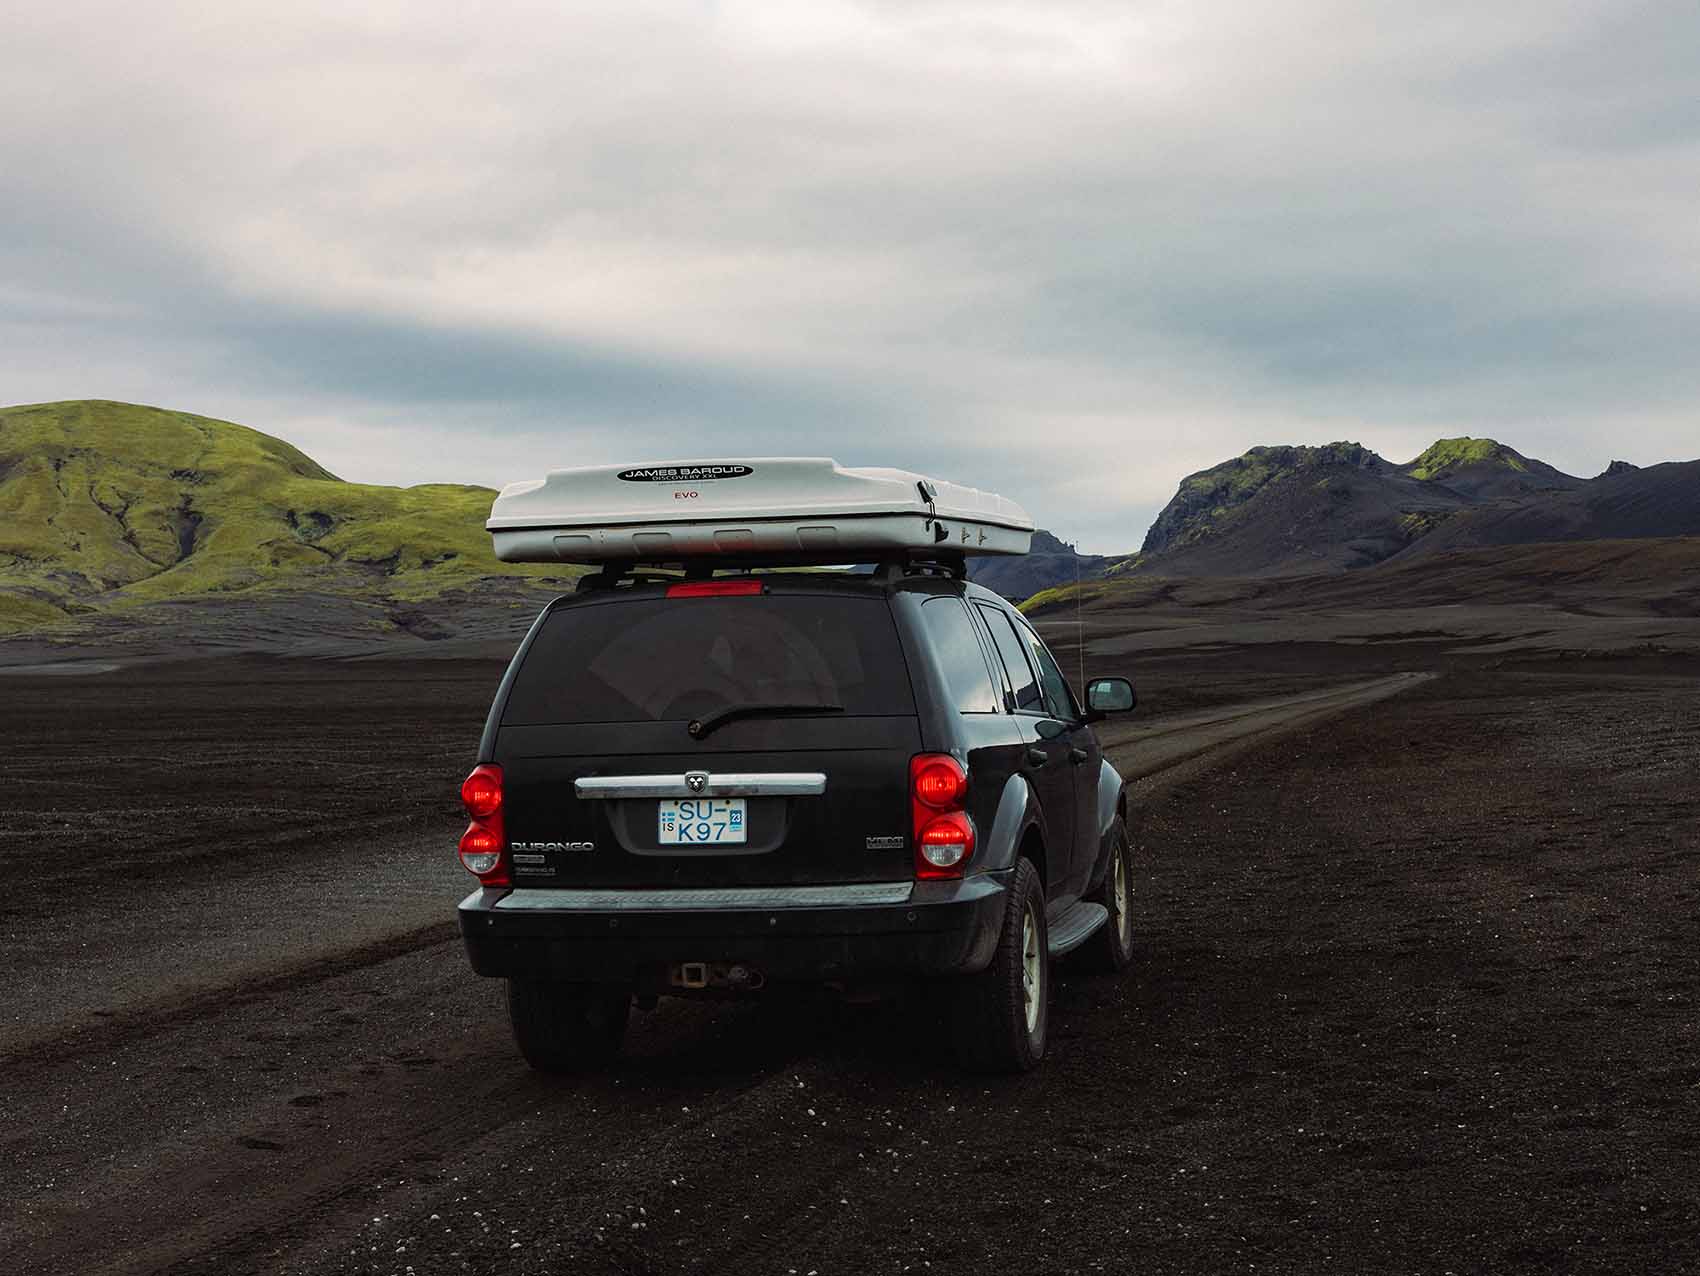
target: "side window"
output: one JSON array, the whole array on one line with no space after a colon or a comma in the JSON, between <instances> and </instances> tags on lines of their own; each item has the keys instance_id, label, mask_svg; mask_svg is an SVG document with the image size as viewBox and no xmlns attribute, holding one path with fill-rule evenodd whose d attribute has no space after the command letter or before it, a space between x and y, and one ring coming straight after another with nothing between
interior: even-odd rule
<instances>
[{"instance_id":1,"label":"side window","mask_svg":"<svg viewBox=\"0 0 1700 1276\"><path fill-rule=\"evenodd\" d=\"M1025 644L1015 631L1012 623L1001 610L981 605L981 610L991 632L1013 693L1015 711L1020 712L1044 712L1043 700L1035 675L1024 650Z\"/></svg>"},{"instance_id":2,"label":"side window","mask_svg":"<svg viewBox=\"0 0 1700 1276\"><path fill-rule=\"evenodd\" d=\"M1052 716L1065 721L1077 721L1080 717L1071 692L1053 657L1034 631L1022 625L1022 633L1037 668L1047 704Z\"/></svg>"},{"instance_id":3,"label":"side window","mask_svg":"<svg viewBox=\"0 0 1700 1276\"><path fill-rule=\"evenodd\" d=\"M999 698L994 688L982 646L974 631L972 621L961 602L951 597L934 597L922 604L921 614L931 647L958 711L962 713L996 713L999 708Z\"/></svg>"}]
</instances>

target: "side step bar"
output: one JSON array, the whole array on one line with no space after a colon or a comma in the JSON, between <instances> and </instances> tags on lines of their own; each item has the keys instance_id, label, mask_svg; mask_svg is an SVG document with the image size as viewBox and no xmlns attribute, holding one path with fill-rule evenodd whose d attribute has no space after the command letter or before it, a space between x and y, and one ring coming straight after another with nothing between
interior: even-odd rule
<instances>
[{"instance_id":1,"label":"side step bar","mask_svg":"<svg viewBox=\"0 0 1700 1276\"><path fill-rule=\"evenodd\" d=\"M1052 923L1049 930L1048 952L1052 958L1058 958L1074 950L1092 936L1109 918L1108 910L1100 904L1079 900Z\"/></svg>"}]
</instances>

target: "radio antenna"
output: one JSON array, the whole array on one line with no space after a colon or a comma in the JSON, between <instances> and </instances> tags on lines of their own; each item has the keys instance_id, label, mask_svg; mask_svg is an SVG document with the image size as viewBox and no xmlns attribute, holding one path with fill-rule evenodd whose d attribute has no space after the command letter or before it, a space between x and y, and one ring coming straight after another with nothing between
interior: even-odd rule
<instances>
[{"instance_id":1,"label":"radio antenna","mask_svg":"<svg viewBox=\"0 0 1700 1276\"><path fill-rule=\"evenodd\" d=\"M1086 686L1084 662L1084 646L1083 607L1078 549L1076 545L1070 547L1073 558L1076 578L1077 650L1080 692L1083 698L1086 694Z\"/></svg>"}]
</instances>

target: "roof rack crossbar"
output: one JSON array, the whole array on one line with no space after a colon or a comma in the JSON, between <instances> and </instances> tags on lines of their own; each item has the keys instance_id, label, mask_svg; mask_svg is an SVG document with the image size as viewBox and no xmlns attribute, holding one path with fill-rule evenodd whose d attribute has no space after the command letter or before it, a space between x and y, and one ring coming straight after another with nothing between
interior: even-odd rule
<instances>
[{"instance_id":1,"label":"roof rack crossbar","mask_svg":"<svg viewBox=\"0 0 1700 1276\"><path fill-rule=\"evenodd\" d=\"M938 550L906 551L908 552L881 557L874 573L874 579L883 583L918 575L934 575L957 579L966 579L966 558L960 551Z\"/></svg>"},{"instance_id":2,"label":"roof rack crossbar","mask_svg":"<svg viewBox=\"0 0 1700 1276\"><path fill-rule=\"evenodd\" d=\"M628 561L608 561L599 570L580 577L575 588L579 592L611 589L624 584L660 583L708 579L718 571L745 572L763 569L820 566L847 566L805 556L777 556L743 557L732 555L721 557L701 557L675 563L639 563ZM874 562L873 580L886 584L910 577L927 575L966 580L966 557L959 551L940 548L882 554Z\"/></svg>"},{"instance_id":3,"label":"roof rack crossbar","mask_svg":"<svg viewBox=\"0 0 1700 1276\"><path fill-rule=\"evenodd\" d=\"M645 570L625 562L608 562L599 570L580 577L576 586L577 592L584 592L614 588L624 582L635 583L673 583L689 578L676 572Z\"/></svg>"}]
</instances>

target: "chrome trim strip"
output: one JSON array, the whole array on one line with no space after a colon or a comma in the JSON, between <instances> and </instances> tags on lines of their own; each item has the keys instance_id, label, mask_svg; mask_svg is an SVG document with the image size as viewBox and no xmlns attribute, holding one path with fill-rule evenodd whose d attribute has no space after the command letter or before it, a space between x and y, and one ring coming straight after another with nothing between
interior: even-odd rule
<instances>
[{"instance_id":1,"label":"chrome trim strip","mask_svg":"<svg viewBox=\"0 0 1700 1276\"><path fill-rule=\"evenodd\" d=\"M527 888L511 892L494 905L499 910L610 911L651 911L740 909L761 910L903 904L909 901L914 884L908 882L864 883L827 886L668 889L595 889Z\"/></svg>"},{"instance_id":2,"label":"chrome trim strip","mask_svg":"<svg viewBox=\"0 0 1700 1276\"><path fill-rule=\"evenodd\" d=\"M575 781L575 795L583 799L797 796L822 795L826 789L826 775L818 773L709 773L705 786L694 790L688 787L685 775L641 775L585 777Z\"/></svg>"}]
</instances>

